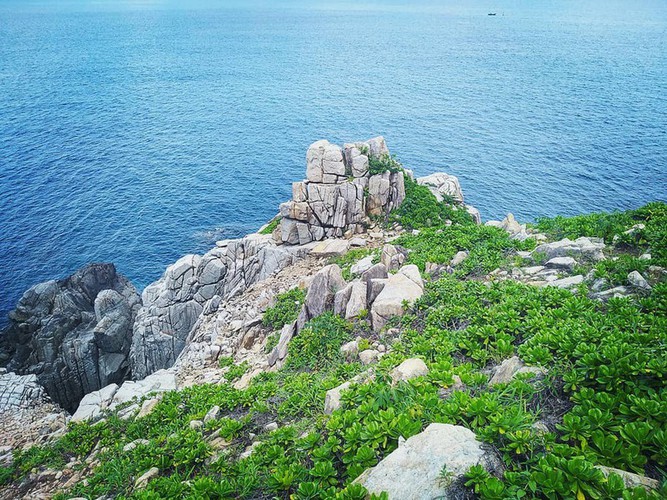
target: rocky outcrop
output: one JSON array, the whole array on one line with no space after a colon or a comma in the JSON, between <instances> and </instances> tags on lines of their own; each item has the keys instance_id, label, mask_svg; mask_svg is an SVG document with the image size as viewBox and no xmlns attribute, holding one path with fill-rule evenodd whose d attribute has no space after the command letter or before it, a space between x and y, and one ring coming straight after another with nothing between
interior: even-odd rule
<instances>
[{"instance_id":1,"label":"rocky outcrop","mask_svg":"<svg viewBox=\"0 0 667 500\"><path fill-rule=\"evenodd\" d=\"M325 140L317 141L309 147L306 157L307 168L305 180L293 183L292 200L280 205L281 224L274 234L280 243L299 244L363 232L369 221L369 216L378 216L386 214L400 205L405 197L404 172L386 172L373 175L369 174L369 158L390 154L382 137L378 137L362 143L345 144L342 148Z\"/></svg>"},{"instance_id":2,"label":"rocky outcrop","mask_svg":"<svg viewBox=\"0 0 667 500\"><path fill-rule=\"evenodd\" d=\"M427 187L439 202L445 201L445 198L449 198L456 204L463 205L466 210L472 217L476 224L481 224L481 215L478 209L471 205L464 205L464 196L458 178L455 176L440 172L416 179L418 184Z\"/></svg>"},{"instance_id":3,"label":"rocky outcrop","mask_svg":"<svg viewBox=\"0 0 667 500\"><path fill-rule=\"evenodd\" d=\"M466 493L462 483L463 476L472 466L481 465L494 474L500 474L503 469L500 459L477 440L474 433L465 427L446 424L432 423L422 432L402 442L399 439L399 447L386 457L377 465L361 474L355 481L363 486L372 494L387 493L390 499L414 500L449 499L460 499Z\"/></svg>"},{"instance_id":4,"label":"rocky outcrop","mask_svg":"<svg viewBox=\"0 0 667 500\"><path fill-rule=\"evenodd\" d=\"M21 374L34 374L53 400L69 411L73 411L84 395L112 383L119 383L127 377L130 369L128 360L132 336L132 326L141 302L138 293L129 281L117 272L113 264L90 264L64 280L46 282L35 286L24 293L17 306L9 315L10 324L0 335L0 363L5 364L8 370Z\"/></svg>"},{"instance_id":5,"label":"rocky outcrop","mask_svg":"<svg viewBox=\"0 0 667 500\"><path fill-rule=\"evenodd\" d=\"M227 299L244 291L251 285L268 277L294 262L300 255L301 249L275 245L270 235L253 234L241 239L218 242L217 247L202 256L188 254L169 267L160 280L148 286L142 294L143 306L138 313L133 332L130 360L133 378L140 379L157 370L171 366L183 349L201 314L210 309L215 310L223 297Z\"/></svg>"}]
</instances>

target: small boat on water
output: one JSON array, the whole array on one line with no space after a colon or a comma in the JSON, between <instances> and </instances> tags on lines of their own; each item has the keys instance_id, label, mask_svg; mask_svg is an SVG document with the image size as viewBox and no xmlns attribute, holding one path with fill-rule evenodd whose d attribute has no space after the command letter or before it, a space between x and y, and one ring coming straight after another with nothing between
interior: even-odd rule
<instances>
[{"instance_id":1,"label":"small boat on water","mask_svg":"<svg viewBox=\"0 0 667 500\"><path fill-rule=\"evenodd\" d=\"M496 15L495 11L494 13L488 13L488 16L496 16Z\"/></svg>"}]
</instances>

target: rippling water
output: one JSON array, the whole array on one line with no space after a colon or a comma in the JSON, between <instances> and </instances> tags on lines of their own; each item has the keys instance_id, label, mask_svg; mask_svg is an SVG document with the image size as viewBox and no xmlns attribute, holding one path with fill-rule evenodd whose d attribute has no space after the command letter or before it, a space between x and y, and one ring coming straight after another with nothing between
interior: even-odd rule
<instances>
[{"instance_id":1,"label":"rippling water","mask_svg":"<svg viewBox=\"0 0 667 500\"><path fill-rule=\"evenodd\" d=\"M205 251L215 239L241 235L259 227L290 194L290 182L304 177L306 147L320 137L339 142L384 135L392 152L420 176L440 169L460 176L467 201L477 206L486 220L513 211L521 221L545 215L629 208L667 195L667 3L662 0L609 1L603 0L523 0L420 3L397 2L357 3L344 6L271 2L268 6L218 7L201 2L185 10L164 2L32 2L5 0L0 5L0 313L3 317L27 287L44 280L64 276L90 261L112 261L141 288L158 277L167 265L185 253Z\"/></svg>"}]
</instances>

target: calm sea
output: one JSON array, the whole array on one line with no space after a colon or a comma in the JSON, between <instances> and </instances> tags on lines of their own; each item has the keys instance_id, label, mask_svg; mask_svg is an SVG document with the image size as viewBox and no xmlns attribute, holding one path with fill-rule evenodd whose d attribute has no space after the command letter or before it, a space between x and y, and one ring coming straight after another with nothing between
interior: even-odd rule
<instances>
[{"instance_id":1,"label":"calm sea","mask_svg":"<svg viewBox=\"0 0 667 500\"><path fill-rule=\"evenodd\" d=\"M667 3L663 0L512 0L417 2L238 2L197 2L133 1L0 1L0 314L3 318L27 287L46 279L63 277L90 261L111 261L140 288L159 277L167 265L185 253L206 251L216 239L238 236L253 230L276 213L278 204L290 197L290 182L304 177L306 146L322 137L339 143L384 134L392 152L419 175L441 170L460 176L467 201L479 207L485 219L501 217L510 210L523 222L539 216L636 207L648 201L667 197Z\"/></svg>"}]
</instances>

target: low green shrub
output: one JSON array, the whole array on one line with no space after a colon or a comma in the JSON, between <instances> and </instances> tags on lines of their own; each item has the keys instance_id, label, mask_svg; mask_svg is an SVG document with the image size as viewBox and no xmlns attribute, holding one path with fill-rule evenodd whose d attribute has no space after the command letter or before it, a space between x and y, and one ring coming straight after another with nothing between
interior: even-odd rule
<instances>
[{"instance_id":1,"label":"low green shrub","mask_svg":"<svg viewBox=\"0 0 667 500\"><path fill-rule=\"evenodd\" d=\"M290 323L296 320L305 299L305 291L299 288L294 288L280 295L276 299L276 303L265 311L263 318L263 325L269 327L275 330L279 330L286 324Z\"/></svg>"}]
</instances>

